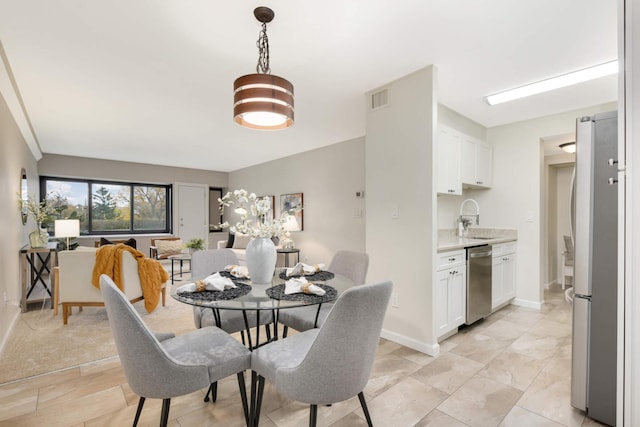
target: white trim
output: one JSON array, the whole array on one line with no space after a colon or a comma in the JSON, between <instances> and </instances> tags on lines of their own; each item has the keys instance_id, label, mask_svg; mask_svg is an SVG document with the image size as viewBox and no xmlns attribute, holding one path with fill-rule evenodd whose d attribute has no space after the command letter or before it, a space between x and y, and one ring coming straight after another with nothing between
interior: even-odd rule
<instances>
[{"instance_id":1,"label":"white trim","mask_svg":"<svg viewBox=\"0 0 640 427\"><path fill-rule=\"evenodd\" d=\"M440 353L440 348L439 344L430 345L405 336L385 329L383 329L381 333L381 337L383 338L424 353L428 355L433 357L437 357Z\"/></svg>"},{"instance_id":2,"label":"white trim","mask_svg":"<svg viewBox=\"0 0 640 427\"><path fill-rule=\"evenodd\" d=\"M0 43L0 91L26 143L37 162L43 157L35 136L33 133L29 120L22 106L17 88L14 86L9 62L1 42Z\"/></svg>"},{"instance_id":3,"label":"white trim","mask_svg":"<svg viewBox=\"0 0 640 427\"><path fill-rule=\"evenodd\" d=\"M542 306L544 303L544 301L540 302L538 302L527 300L516 298L511 301L511 304L518 306L535 309L537 310L541 310Z\"/></svg>"}]
</instances>

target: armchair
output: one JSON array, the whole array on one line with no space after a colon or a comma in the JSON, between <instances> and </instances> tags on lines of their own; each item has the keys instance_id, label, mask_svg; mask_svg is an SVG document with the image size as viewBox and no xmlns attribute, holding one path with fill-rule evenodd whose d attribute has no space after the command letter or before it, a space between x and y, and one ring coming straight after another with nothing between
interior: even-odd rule
<instances>
[{"instance_id":1,"label":"armchair","mask_svg":"<svg viewBox=\"0 0 640 427\"><path fill-rule=\"evenodd\" d=\"M58 253L58 265L54 270L54 315L57 315L58 303L62 303L63 324L67 325L72 306L78 306L81 311L83 306L103 306L104 302L100 290L92 285L92 277L96 256L96 248L79 248L74 251L62 251ZM143 295L138 270L138 263L130 252L122 252L123 285L124 293L128 300L134 303L143 299ZM166 304L166 283L162 289L162 306Z\"/></svg>"},{"instance_id":2,"label":"armchair","mask_svg":"<svg viewBox=\"0 0 640 427\"><path fill-rule=\"evenodd\" d=\"M153 259L160 260L166 259L170 256L182 253L183 249L183 243L181 237L165 237L161 238L153 238L150 240L149 257Z\"/></svg>"}]
</instances>

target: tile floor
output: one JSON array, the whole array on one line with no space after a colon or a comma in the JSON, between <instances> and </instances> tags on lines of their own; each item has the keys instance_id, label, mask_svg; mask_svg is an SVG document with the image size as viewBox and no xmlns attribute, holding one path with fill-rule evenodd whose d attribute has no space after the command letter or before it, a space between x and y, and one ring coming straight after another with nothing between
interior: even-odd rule
<instances>
[{"instance_id":1,"label":"tile floor","mask_svg":"<svg viewBox=\"0 0 640 427\"><path fill-rule=\"evenodd\" d=\"M512 306L508 306L475 325L464 329L441 344L442 354L434 358L386 340L381 340L370 380L365 390L372 418L376 426L454 426L600 426L570 406L571 306L564 301L562 291L555 287L545 293L545 303L541 311ZM132 424L138 398L129 388L117 357L0 386L0 426L119 426ZM236 378L228 378L220 382L217 403L203 403L204 390L172 400L169 426L244 426ZM260 425L266 427L304 426L308 424L308 406L281 397L267 383ZM366 425L357 398L318 409L318 426L348 427ZM149 399L145 405L140 425L158 425L161 401Z\"/></svg>"}]
</instances>

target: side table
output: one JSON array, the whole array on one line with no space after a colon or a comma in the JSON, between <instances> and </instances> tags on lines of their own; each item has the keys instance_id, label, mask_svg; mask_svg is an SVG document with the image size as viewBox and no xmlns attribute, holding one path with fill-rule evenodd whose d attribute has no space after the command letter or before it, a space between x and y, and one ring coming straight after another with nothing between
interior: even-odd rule
<instances>
[{"instance_id":1,"label":"side table","mask_svg":"<svg viewBox=\"0 0 640 427\"><path fill-rule=\"evenodd\" d=\"M49 281L52 285L53 277L53 269L57 264L57 242L49 242L45 248L32 248L27 245L20 250L21 278L21 308L22 312L27 312L27 303L37 302L41 302L47 298L28 301L29 297L38 283L40 282L50 297L52 296L51 290L47 285L45 278L45 273L49 275Z\"/></svg>"},{"instance_id":2,"label":"side table","mask_svg":"<svg viewBox=\"0 0 640 427\"><path fill-rule=\"evenodd\" d=\"M183 269L183 265L184 261L191 262L191 255L186 253L182 254L172 255L166 257L171 260L171 283L174 284L174 276L178 273L174 273L174 262L179 261L179 270L180 278L182 281Z\"/></svg>"},{"instance_id":3,"label":"side table","mask_svg":"<svg viewBox=\"0 0 640 427\"><path fill-rule=\"evenodd\" d=\"M279 248L278 250L277 248L277 253L282 254L284 254L285 262L284 266L285 268L290 266L289 259L289 255L292 254L296 254L296 265L299 261L299 257L300 249L294 248L287 249L283 248Z\"/></svg>"}]
</instances>

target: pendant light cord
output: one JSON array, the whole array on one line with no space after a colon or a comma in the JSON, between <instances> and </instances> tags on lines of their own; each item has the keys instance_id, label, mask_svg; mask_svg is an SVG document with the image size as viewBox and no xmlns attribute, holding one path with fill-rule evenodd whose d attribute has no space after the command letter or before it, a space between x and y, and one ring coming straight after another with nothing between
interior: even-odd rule
<instances>
[{"instance_id":1,"label":"pendant light cord","mask_svg":"<svg viewBox=\"0 0 640 427\"><path fill-rule=\"evenodd\" d=\"M267 32L266 23L262 22L262 29L259 35L259 38L256 43L259 51L259 55L258 62L256 68L256 72L259 74L269 74L271 73L269 61L269 46Z\"/></svg>"}]
</instances>

